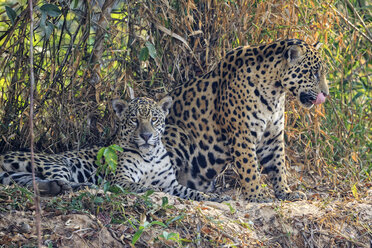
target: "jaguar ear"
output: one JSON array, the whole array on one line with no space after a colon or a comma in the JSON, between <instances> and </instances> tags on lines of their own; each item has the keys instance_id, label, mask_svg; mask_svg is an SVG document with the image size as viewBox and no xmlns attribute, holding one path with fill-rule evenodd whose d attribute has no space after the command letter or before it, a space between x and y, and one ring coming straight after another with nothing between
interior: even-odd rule
<instances>
[{"instance_id":1,"label":"jaguar ear","mask_svg":"<svg viewBox=\"0 0 372 248\"><path fill-rule=\"evenodd\" d=\"M323 44L318 41L319 42L317 42L313 45L316 50L320 50L319 49Z\"/></svg>"},{"instance_id":2,"label":"jaguar ear","mask_svg":"<svg viewBox=\"0 0 372 248\"><path fill-rule=\"evenodd\" d=\"M294 64L302 58L303 54L303 52L301 47L297 45L293 45L289 47L284 54L285 59L286 59L289 64Z\"/></svg>"},{"instance_id":3,"label":"jaguar ear","mask_svg":"<svg viewBox=\"0 0 372 248\"><path fill-rule=\"evenodd\" d=\"M125 110L127 107L127 103L120 99L116 99L112 100L112 105L114 110L116 114L119 118L121 121L123 117L123 114Z\"/></svg>"},{"instance_id":4,"label":"jaguar ear","mask_svg":"<svg viewBox=\"0 0 372 248\"><path fill-rule=\"evenodd\" d=\"M168 114L169 110L173 103L172 97L168 96L165 97L161 100L160 100L158 105L162 108L162 110Z\"/></svg>"}]
</instances>

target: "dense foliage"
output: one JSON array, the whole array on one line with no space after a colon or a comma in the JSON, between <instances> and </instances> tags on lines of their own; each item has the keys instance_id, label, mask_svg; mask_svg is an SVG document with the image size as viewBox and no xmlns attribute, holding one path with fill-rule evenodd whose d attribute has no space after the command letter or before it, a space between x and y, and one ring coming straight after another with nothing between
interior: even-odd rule
<instances>
[{"instance_id":1,"label":"dense foliage","mask_svg":"<svg viewBox=\"0 0 372 248\"><path fill-rule=\"evenodd\" d=\"M300 38L312 43L319 41L323 43L323 55L328 64L331 96L324 105L308 111L293 103L287 103L286 132L288 163L313 174L320 175L326 180L328 190L338 189L341 195L352 190L357 198L357 191L371 184L372 159L371 154L371 107L372 37L371 32L372 16L365 0L339 1L333 0L287 1L181 0L103 1L52 0L48 1L35 1L35 54L34 69L36 82L34 123L36 147L38 151L57 152L97 143L108 144L115 130L113 118L109 106L112 98L128 98L128 86L133 87L137 96L169 92L175 85L184 83L193 76L207 72L231 49L238 46L265 43L284 38ZM0 152L28 148L30 144L29 107L30 70L29 65L29 35L30 19L26 1L9 1L1 1L0 42Z\"/></svg>"}]
</instances>

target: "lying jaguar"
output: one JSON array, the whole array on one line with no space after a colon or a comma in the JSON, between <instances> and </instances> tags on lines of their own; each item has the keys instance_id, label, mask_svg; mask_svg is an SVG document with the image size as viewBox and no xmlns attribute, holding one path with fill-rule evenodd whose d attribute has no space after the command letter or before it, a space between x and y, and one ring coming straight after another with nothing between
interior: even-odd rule
<instances>
[{"instance_id":1,"label":"lying jaguar","mask_svg":"<svg viewBox=\"0 0 372 248\"><path fill-rule=\"evenodd\" d=\"M239 47L226 54L214 69L206 74L193 79L177 88L169 95L173 97L174 103L167 118L168 127L163 137L171 157L171 161L178 170L178 181L187 187L204 191L208 191L217 175L221 174L227 164L232 163L238 172L244 198L250 202L265 202L272 201L271 197L261 189L260 172L267 174L272 183L276 198L286 200L298 200L306 198L305 194L299 191L292 192L288 186L285 165L284 134L284 112L286 93L294 96L304 108L310 108L315 104L323 103L329 92L326 79L326 72L325 65L318 52L319 44L314 45L308 44L302 40L290 39L252 47Z\"/></svg>"},{"instance_id":2,"label":"lying jaguar","mask_svg":"<svg viewBox=\"0 0 372 248\"><path fill-rule=\"evenodd\" d=\"M179 184L170 162L169 156L161 140L165 127L165 119L172 102L171 97L165 97L158 103L148 98L137 98L132 100L127 104L120 100L113 100L113 108L120 120L119 131L114 143L120 146L124 150L118 154L118 165L115 176L108 178L111 182L135 192L142 192L148 189L160 189L166 192L186 199L219 201L226 200L218 197L218 195L207 194L191 189ZM97 184L104 176L97 173L96 158L99 147L72 151L59 154L35 154L36 174L36 182L42 195L54 195L88 184ZM0 176L0 183L8 185L15 183L24 186L30 187L32 183L30 152L9 152L0 157L0 164L2 172Z\"/></svg>"}]
</instances>

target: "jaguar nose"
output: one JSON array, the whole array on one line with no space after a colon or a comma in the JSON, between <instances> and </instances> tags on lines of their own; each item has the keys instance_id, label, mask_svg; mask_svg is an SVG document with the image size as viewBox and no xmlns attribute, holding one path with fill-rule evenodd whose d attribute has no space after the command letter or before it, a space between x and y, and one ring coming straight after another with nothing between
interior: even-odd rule
<instances>
[{"instance_id":1,"label":"jaguar nose","mask_svg":"<svg viewBox=\"0 0 372 248\"><path fill-rule=\"evenodd\" d=\"M152 133L141 133L140 136L143 140L147 142L152 136Z\"/></svg>"}]
</instances>

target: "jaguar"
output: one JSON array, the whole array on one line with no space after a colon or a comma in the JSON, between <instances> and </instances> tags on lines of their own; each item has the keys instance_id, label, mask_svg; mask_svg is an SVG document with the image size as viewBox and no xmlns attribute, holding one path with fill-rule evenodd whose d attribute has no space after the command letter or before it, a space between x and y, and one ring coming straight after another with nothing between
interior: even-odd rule
<instances>
[{"instance_id":1,"label":"jaguar","mask_svg":"<svg viewBox=\"0 0 372 248\"><path fill-rule=\"evenodd\" d=\"M163 138L170 155L172 163L177 170L177 177L180 183L190 188L206 192L211 191L217 176L221 174L228 164L232 164L237 172L244 199L250 202L269 202L274 200L261 185L261 174L267 174L268 179L272 184L276 199L292 201L306 199L306 195L300 191L291 191L288 185L287 174L285 162L284 121L285 101L287 95L292 95L291 99L297 99L301 106L308 109L315 105L324 103L329 92L326 76L326 66L319 53L320 43L310 44L298 39L289 39L256 46L239 47L227 53L214 69L203 75L194 78L176 87L170 94L174 101L166 120L167 126Z\"/></svg>"},{"instance_id":2,"label":"jaguar","mask_svg":"<svg viewBox=\"0 0 372 248\"><path fill-rule=\"evenodd\" d=\"M119 120L118 131L113 143L119 146L123 151L118 153L117 166L115 174L108 177L110 183L118 185L133 192L143 192L150 189L161 190L182 198L201 201L201 200L220 201L228 199L215 194L208 194L187 187L178 183L175 171L172 165L167 151L161 139L165 128L165 119L172 104L172 98L168 96L157 102L149 98L143 97L136 98L127 103L119 99L111 101L113 108ZM75 189L100 183L104 178L103 172L98 173L96 162L100 146L56 154L49 154L35 153L34 158L36 169L36 182L41 195L52 196ZM30 152L13 151L0 156L0 183L7 185L16 184L28 187L32 186L31 156Z\"/></svg>"}]
</instances>

